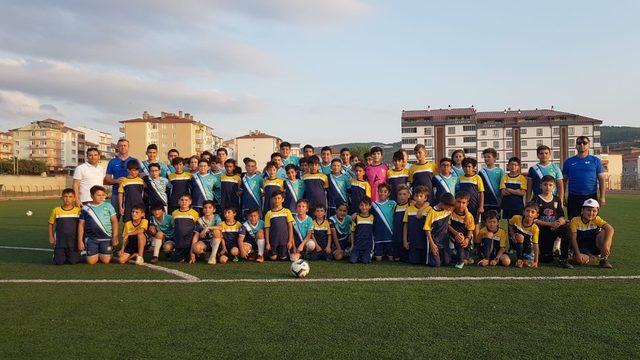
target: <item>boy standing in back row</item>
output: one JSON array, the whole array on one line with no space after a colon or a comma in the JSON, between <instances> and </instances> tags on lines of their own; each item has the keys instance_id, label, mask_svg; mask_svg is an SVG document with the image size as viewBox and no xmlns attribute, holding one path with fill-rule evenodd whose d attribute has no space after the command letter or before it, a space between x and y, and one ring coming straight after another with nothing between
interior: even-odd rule
<instances>
[{"instance_id":1,"label":"boy standing in back row","mask_svg":"<svg viewBox=\"0 0 640 360\"><path fill-rule=\"evenodd\" d=\"M497 151L492 148L488 148L482 151L485 164L480 170L478 174L481 178L485 189L484 196L484 211L493 210L500 214L501 193L500 188L500 183L504 175L504 170L501 168L496 166L495 162L497 158Z\"/></svg>"},{"instance_id":2,"label":"boy standing in back row","mask_svg":"<svg viewBox=\"0 0 640 360\"><path fill-rule=\"evenodd\" d=\"M49 242L54 248L53 262L57 265L61 265L65 263L76 264L80 259L80 254L77 248L77 234L79 218L81 210L79 207L75 206L76 200L75 192L70 188L62 190L62 205L53 209L49 219Z\"/></svg>"}]
</instances>

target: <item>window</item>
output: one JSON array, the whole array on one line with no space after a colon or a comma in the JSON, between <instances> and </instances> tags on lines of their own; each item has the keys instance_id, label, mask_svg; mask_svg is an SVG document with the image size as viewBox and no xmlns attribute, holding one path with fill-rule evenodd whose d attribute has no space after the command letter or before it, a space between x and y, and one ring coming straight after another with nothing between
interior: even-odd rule
<instances>
[{"instance_id":1,"label":"window","mask_svg":"<svg viewBox=\"0 0 640 360\"><path fill-rule=\"evenodd\" d=\"M72 150L72 154L76 154L76 150Z\"/></svg>"},{"instance_id":2,"label":"window","mask_svg":"<svg viewBox=\"0 0 640 360\"><path fill-rule=\"evenodd\" d=\"M521 166L522 169L526 169L528 168L528 164L526 163L522 163Z\"/></svg>"},{"instance_id":3,"label":"window","mask_svg":"<svg viewBox=\"0 0 640 360\"><path fill-rule=\"evenodd\" d=\"M511 140L507 140L505 143L505 148L507 149L511 149L512 147L512 142Z\"/></svg>"},{"instance_id":4,"label":"window","mask_svg":"<svg viewBox=\"0 0 640 360\"><path fill-rule=\"evenodd\" d=\"M527 146L527 140L521 140L521 146Z\"/></svg>"},{"instance_id":5,"label":"window","mask_svg":"<svg viewBox=\"0 0 640 360\"><path fill-rule=\"evenodd\" d=\"M553 158L557 159L560 158L560 151L553 151Z\"/></svg>"},{"instance_id":6,"label":"window","mask_svg":"<svg viewBox=\"0 0 640 360\"><path fill-rule=\"evenodd\" d=\"M32 131L31 134L31 136L35 136L35 131Z\"/></svg>"},{"instance_id":7,"label":"window","mask_svg":"<svg viewBox=\"0 0 640 360\"><path fill-rule=\"evenodd\" d=\"M475 131L476 129L475 125L464 125L463 127L463 131Z\"/></svg>"},{"instance_id":8,"label":"window","mask_svg":"<svg viewBox=\"0 0 640 360\"><path fill-rule=\"evenodd\" d=\"M507 137L511 137L512 135L512 129L507 129L505 132L505 136Z\"/></svg>"},{"instance_id":9,"label":"window","mask_svg":"<svg viewBox=\"0 0 640 360\"><path fill-rule=\"evenodd\" d=\"M527 134L527 129L525 128L521 128L520 131L521 134Z\"/></svg>"},{"instance_id":10,"label":"window","mask_svg":"<svg viewBox=\"0 0 640 360\"><path fill-rule=\"evenodd\" d=\"M568 129L568 134L571 135L575 135L575 131L574 127L571 127L571 125Z\"/></svg>"},{"instance_id":11,"label":"window","mask_svg":"<svg viewBox=\"0 0 640 360\"><path fill-rule=\"evenodd\" d=\"M543 140L537 140L536 142L536 146L540 146L543 145Z\"/></svg>"},{"instance_id":12,"label":"window","mask_svg":"<svg viewBox=\"0 0 640 360\"><path fill-rule=\"evenodd\" d=\"M476 137L474 136L472 137L463 137L463 142L476 142Z\"/></svg>"},{"instance_id":13,"label":"window","mask_svg":"<svg viewBox=\"0 0 640 360\"><path fill-rule=\"evenodd\" d=\"M493 130L493 137L498 137L499 135L499 131L497 130Z\"/></svg>"},{"instance_id":14,"label":"window","mask_svg":"<svg viewBox=\"0 0 640 360\"><path fill-rule=\"evenodd\" d=\"M404 138L406 139L402 139L402 144L407 144L411 145L413 144L417 144L417 139L415 138Z\"/></svg>"},{"instance_id":15,"label":"window","mask_svg":"<svg viewBox=\"0 0 640 360\"><path fill-rule=\"evenodd\" d=\"M426 153L426 157L428 158L432 158L433 156L433 150L429 149L427 149Z\"/></svg>"},{"instance_id":16,"label":"window","mask_svg":"<svg viewBox=\"0 0 640 360\"><path fill-rule=\"evenodd\" d=\"M593 152L594 155L600 155L601 151L598 149L594 149Z\"/></svg>"},{"instance_id":17,"label":"window","mask_svg":"<svg viewBox=\"0 0 640 360\"><path fill-rule=\"evenodd\" d=\"M415 127L403 127L402 129L402 133L417 133L417 128Z\"/></svg>"},{"instance_id":18,"label":"window","mask_svg":"<svg viewBox=\"0 0 640 360\"><path fill-rule=\"evenodd\" d=\"M425 139L424 140L424 145L427 147L432 147L433 145L433 139L429 138Z\"/></svg>"},{"instance_id":19,"label":"window","mask_svg":"<svg viewBox=\"0 0 640 360\"><path fill-rule=\"evenodd\" d=\"M424 129L424 134L426 135L430 135L428 136L432 135L432 128L430 127L428 127Z\"/></svg>"},{"instance_id":20,"label":"window","mask_svg":"<svg viewBox=\"0 0 640 360\"><path fill-rule=\"evenodd\" d=\"M485 130L481 130L481 136L486 136L487 135L487 131Z\"/></svg>"},{"instance_id":21,"label":"window","mask_svg":"<svg viewBox=\"0 0 640 360\"><path fill-rule=\"evenodd\" d=\"M513 157L513 153L511 152L506 152L506 159L511 159L509 158Z\"/></svg>"},{"instance_id":22,"label":"window","mask_svg":"<svg viewBox=\"0 0 640 360\"><path fill-rule=\"evenodd\" d=\"M480 145L482 148L486 148L487 146L487 141L482 141L480 144Z\"/></svg>"},{"instance_id":23,"label":"window","mask_svg":"<svg viewBox=\"0 0 640 360\"><path fill-rule=\"evenodd\" d=\"M41 136L44 136L42 137L46 136L46 131L41 131Z\"/></svg>"},{"instance_id":24,"label":"window","mask_svg":"<svg viewBox=\"0 0 640 360\"><path fill-rule=\"evenodd\" d=\"M169 127L167 125L169 124L163 124L162 127L162 129L166 129Z\"/></svg>"},{"instance_id":25,"label":"window","mask_svg":"<svg viewBox=\"0 0 640 360\"><path fill-rule=\"evenodd\" d=\"M594 137L593 140L594 143L600 143L600 137Z\"/></svg>"},{"instance_id":26,"label":"window","mask_svg":"<svg viewBox=\"0 0 640 360\"><path fill-rule=\"evenodd\" d=\"M560 140L558 139L554 139L552 143L552 146L555 147L559 147L560 145Z\"/></svg>"},{"instance_id":27,"label":"window","mask_svg":"<svg viewBox=\"0 0 640 360\"><path fill-rule=\"evenodd\" d=\"M451 135L455 134L455 127L453 126L451 126L447 128L448 134Z\"/></svg>"},{"instance_id":28,"label":"window","mask_svg":"<svg viewBox=\"0 0 640 360\"><path fill-rule=\"evenodd\" d=\"M589 133L589 128L587 126L583 126L582 129L582 134L584 135L588 135Z\"/></svg>"},{"instance_id":29,"label":"window","mask_svg":"<svg viewBox=\"0 0 640 360\"><path fill-rule=\"evenodd\" d=\"M543 129L541 128L537 128L536 131L536 136L543 136Z\"/></svg>"},{"instance_id":30,"label":"window","mask_svg":"<svg viewBox=\"0 0 640 360\"><path fill-rule=\"evenodd\" d=\"M554 127L552 131L553 131L553 135L559 135L559 129L558 127Z\"/></svg>"},{"instance_id":31,"label":"window","mask_svg":"<svg viewBox=\"0 0 640 360\"><path fill-rule=\"evenodd\" d=\"M493 143L493 147L496 149L500 147L500 142L498 141L494 141Z\"/></svg>"},{"instance_id":32,"label":"window","mask_svg":"<svg viewBox=\"0 0 640 360\"><path fill-rule=\"evenodd\" d=\"M593 131L596 132L600 131L600 126L596 125L593 126Z\"/></svg>"},{"instance_id":33,"label":"window","mask_svg":"<svg viewBox=\"0 0 640 360\"><path fill-rule=\"evenodd\" d=\"M448 138L448 145L451 146L455 146L456 144L456 138Z\"/></svg>"},{"instance_id":34,"label":"window","mask_svg":"<svg viewBox=\"0 0 640 360\"><path fill-rule=\"evenodd\" d=\"M528 155L527 152L523 152L525 151L521 152L521 157L522 159L527 158ZM524 168L524 163L523 166Z\"/></svg>"}]
</instances>

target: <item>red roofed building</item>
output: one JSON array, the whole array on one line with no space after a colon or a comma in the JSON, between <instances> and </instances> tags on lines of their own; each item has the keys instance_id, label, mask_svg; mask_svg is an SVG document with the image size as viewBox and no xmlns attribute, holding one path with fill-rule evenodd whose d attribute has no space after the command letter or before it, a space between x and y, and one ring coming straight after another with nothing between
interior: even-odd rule
<instances>
[{"instance_id":1,"label":"red roofed building","mask_svg":"<svg viewBox=\"0 0 640 360\"><path fill-rule=\"evenodd\" d=\"M247 157L254 159L257 163L258 169L261 170L270 159L271 153L279 151L279 146L282 141L280 138L256 130L254 131L250 131L249 134L238 137L234 139L234 145L235 157L242 167L242 160Z\"/></svg>"},{"instance_id":2,"label":"red roofed building","mask_svg":"<svg viewBox=\"0 0 640 360\"><path fill-rule=\"evenodd\" d=\"M575 154L575 141L578 136L588 136L592 143L591 149L597 156L600 152L600 132L599 127L602 121L580 115L557 111L553 109L511 110L479 112L474 107L468 108L457 108L402 111L401 118L402 148L408 150L410 161L416 161L413 152L414 145L423 144L427 149L428 157L433 161L449 155L456 149L463 149L467 155L482 160L482 149L493 147L498 153L498 165L506 169L506 163L511 156L521 157L523 170L538 162L536 148L541 145L548 145L552 150L552 161L561 166L563 160Z\"/></svg>"}]
</instances>

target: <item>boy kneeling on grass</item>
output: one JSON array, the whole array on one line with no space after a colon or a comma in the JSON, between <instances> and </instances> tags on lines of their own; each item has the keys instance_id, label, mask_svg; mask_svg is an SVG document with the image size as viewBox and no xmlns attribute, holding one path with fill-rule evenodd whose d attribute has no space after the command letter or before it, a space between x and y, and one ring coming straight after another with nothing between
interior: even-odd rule
<instances>
[{"instance_id":1,"label":"boy kneeling on grass","mask_svg":"<svg viewBox=\"0 0 640 360\"><path fill-rule=\"evenodd\" d=\"M611 252L611 248L613 240L614 228L598 215L599 209L599 203L594 199L587 199L583 204L581 216L575 217L570 221L571 237L571 245L573 249L573 259L576 264L585 265L594 260L599 256L599 267L606 269L613 269L612 265L608 262L608 258Z\"/></svg>"},{"instance_id":2,"label":"boy kneeling on grass","mask_svg":"<svg viewBox=\"0 0 640 360\"><path fill-rule=\"evenodd\" d=\"M515 247L517 258L515 266L521 268L524 266L538 268L539 250L538 244L539 236L539 229L535 222L538 217L539 211L539 207L535 202L530 202L525 207L522 215L514 215L509 221L509 232Z\"/></svg>"},{"instance_id":3,"label":"boy kneeling on grass","mask_svg":"<svg viewBox=\"0 0 640 360\"><path fill-rule=\"evenodd\" d=\"M506 267L510 265L511 261L506 252L508 244L508 238L506 232L499 227L499 214L494 210L490 210L485 213L485 227L482 228L479 233L479 243L481 250L482 259L478 262L478 266L483 267L501 265Z\"/></svg>"},{"instance_id":4,"label":"boy kneeling on grass","mask_svg":"<svg viewBox=\"0 0 640 360\"><path fill-rule=\"evenodd\" d=\"M153 257L150 263L154 264L158 262L158 258L161 250L169 257L173 250L175 245L174 240L174 231L173 220L171 216L165 213L165 206L161 203L157 203L151 206L151 211L152 215L149 220L149 227L148 232L151 237L151 242L153 245Z\"/></svg>"},{"instance_id":5,"label":"boy kneeling on grass","mask_svg":"<svg viewBox=\"0 0 640 360\"><path fill-rule=\"evenodd\" d=\"M130 220L125 223L122 238L122 246L118 254L118 261L120 264L124 264L135 257L135 265L141 265L145 263L143 257L147 242L148 220L143 217L145 217L144 204L138 204L131 207Z\"/></svg>"},{"instance_id":6,"label":"boy kneeling on grass","mask_svg":"<svg viewBox=\"0 0 640 360\"><path fill-rule=\"evenodd\" d=\"M104 187L96 185L91 188L90 192L92 199L87 205L83 206L78 225L77 238L79 251L86 250L87 255L86 262L90 265L96 264L98 261L107 264L111 261L113 246L118 246L118 219L115 209L110 202L105 202L106 192Z\"/></svg>"}]
</instances>

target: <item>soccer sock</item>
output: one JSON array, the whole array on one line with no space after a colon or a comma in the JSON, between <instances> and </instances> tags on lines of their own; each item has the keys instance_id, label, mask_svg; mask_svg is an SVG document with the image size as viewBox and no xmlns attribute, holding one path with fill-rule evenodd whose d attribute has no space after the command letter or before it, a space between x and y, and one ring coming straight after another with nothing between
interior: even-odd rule
<instances>
[{"instance_id":1,"label":"soccer sock","mask_svg":"<svg viewBox=\"0 0 640 360\"><path fill-rule=\"evenodd\" d=\"M152 242L154 246L153 255L154 257L158 257L162 246L162 242L161 239L155 238L154 238Z\"/></svg>"},{"instance_id":2,"label":"soccer sock","mask_svg":"<svg viewBox=\"0 0 640 360\"><path fill-rule=\"evenodd\" d=\"M523 254L523 243L519 243L517 242L513 244L517 255L517 259L521 259Z\"/></svg>"},{"instance_id":3,"label":"soccer sock","mask_svg":"<svg viewBox=\"0 0 640 360\"><path fill-rule=\"evenodd\" d=\"M259 256L263 256L265 247L265 239L258 239L256 240L258 249L258 254Z\"/></svg>"},{"instance_id":4,"label":"soccer sock","mask_svg":"<svg viewBox=\"0 0 640 360\"><path fill-rule=\"evenodd\" d=\"M219 247L221 243L222 239L218 238L214 238L212 241L212 250L210 258L210 261L211 259L214 263L218 252Z\"/></svg>"}]
</instances>

